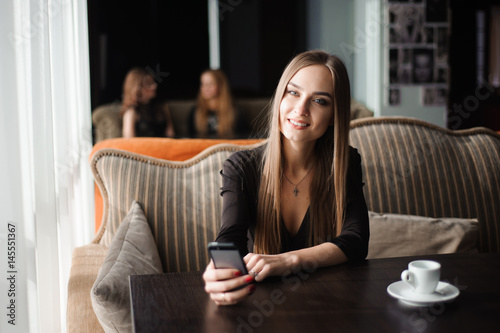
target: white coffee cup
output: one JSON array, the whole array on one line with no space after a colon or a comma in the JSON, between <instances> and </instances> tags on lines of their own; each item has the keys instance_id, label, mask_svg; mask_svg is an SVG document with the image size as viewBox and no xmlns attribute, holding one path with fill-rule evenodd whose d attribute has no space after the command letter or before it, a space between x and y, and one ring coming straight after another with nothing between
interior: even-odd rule
<instances>
[{"instance_id":1,"label":"white coffee cup","mask_svg":"<svg viewBox=\"0 0 500 333\"><path fill-rule=\"evenodd\" d=\"M403 271L401 275L402 280L413 288L414 292L422 294L430 294L434 292L439 282L440 276L440 270L441 266L439 262L428 260L419 260L409 262L408 269Z\"/></svg>"}]
</instances>

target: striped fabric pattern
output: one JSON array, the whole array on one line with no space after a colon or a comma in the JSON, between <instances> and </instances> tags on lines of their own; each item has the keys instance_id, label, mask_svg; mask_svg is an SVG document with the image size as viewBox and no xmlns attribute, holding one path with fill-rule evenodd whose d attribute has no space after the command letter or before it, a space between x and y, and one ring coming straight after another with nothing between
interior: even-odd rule
<instances>
[{"instance_id":1,"label":"striped fabric pattern","mask_svg":"<svg viewBox=\"0 0 500 333\"><path fill-rule=\"evenodd\" d=\"M231 144L220 144L211 147L189 160L183 162L167 161L116 149L104 149L95 154L91 163L93 173L104 199L104 222L93 242L109 246L119 225L126 215L133 200L139 202L145 213L155 239L165 273L171 272L203 270L208 262L207 244L215 239L219 230L222 205L220 193L221 179L219 173L225 160L235 151L252 148L257 145L246 146Z\"/></svg>"},{"instance_id":2,"label":"striped fabric pattern","mask_svg":"<svg viewBox=\"0 0 500 333\"><path fill-rule=\"evenodd\" d=\"M384 213L407 214L431 217L479 218L479 249L483 252L500 252L500 136L492 131L481 128L457 131L450 131L419 120L397 117L383 117L358 120L351 122L350 144L358 149L362 158L363 175L365 184L364 191L369 211Z\"/></svg>"}]
</instances>

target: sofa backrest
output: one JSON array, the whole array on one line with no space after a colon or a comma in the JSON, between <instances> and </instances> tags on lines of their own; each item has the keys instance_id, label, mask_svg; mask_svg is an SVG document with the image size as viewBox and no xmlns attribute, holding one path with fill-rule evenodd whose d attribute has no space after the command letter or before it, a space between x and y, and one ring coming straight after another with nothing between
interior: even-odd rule
<instances>
[{"instance_id":1,"label":"sofa backrest","mask_svg":"<svg viewBox=\"0 0 500 333\"><path fill-rule=\"evenodd\" d=\"M168 161L117 149L101 149L92 157L91 166L96 181L104 199L104 215L103 222L93 242L109 246L119 225L126 215L131 203L135 200L142 206L156 242L165 272L203 270L208 262L207 246L209 242L214 240L219 230L222 205L220 197L221 178L219 172L225 159L238 150L252 148L262 143L251 145L219 144L211 147L187 161Z\"/></svg>"},{"instance_id":2,"label":"sofa backrest","mask_svg":"<svg viewBox=\"0 0 500 333\"><path fill-rule=\"evenodd\" d=\"M105 104L98 107L92 112L92 120L94 128L94 142L97 143L106 139L122 137L122 119L120 115L121 104L118 101L113 103ZM264 121L269 102L269 98L254 98L242 99L244 98L235 100L235 106L241 119L248 131L249 132L244 134L250 138L262 138L264 134ZM195 100L173 100L166 103L170 111L174 127L176 133L176 137L183 138L188 137L189 133L188 126L188 119L190 111L195 105ZM359 113L357 108L356 116L366 116L368 113Z\"/></svg>"},{"instance_id":3,"label":"sofa backrest","mask_svg":"<svg viewBox=\"0 0 500 333\"><path fill-rule=\"evenodd\" d=\"M456 131L447 130L419 120L397 117L385 117L383 118L366 118L351 122L350 144L358 149L361 155L365 186L364 191L368 209L375 212L385 213L408 214L431 217L479 218L479 250L485 252L500 251L500 136L492 131L484 128Z\"/></svg>"},{"instance_id":4,"label":"sofa backrest","mask_svg":"<svg viewBox=\"0 0 500 333\"><path fill-rule=\"evenodd\" d=\"M264 131L264 124L262 121L265 117L266 112L270 98L258 98L252 99L236 99L234 104L239 116L241 120L246 126L248 132L243 135L253 138L263 137ZM176 101L169 101L167 104L171 113L177 137L186 137L189 135L188 124L188 120L191 110L195 105L195 100L180 100Z\"/></svg>"},{"instance_id":5,"label":"sofa backrest","mask_svg":"<svg viewBox=\"0 0 500 333\"><path fill-rule=\"evenodd\" d=\"M122 138L115 138L101 141L94 146L90 154L91 159L99 150L111 148L122 150L161 159L173 161L184 161L189 159L200 153L207 148L222 143L230 143L236 145L249 145L263 141L258 139L231 140L217 139L182 139L160 138L132 138L128 139ZM103 199L99 188L96 182L95 187L95 232L99 231L103 218Z\"/></svg>"},{"instance_id":6,"label":"sofa backrest","mask_svg":"<svg viewBox=\"0 0 500 333\"><path fill-rule=\"evenodd\" d=\"M235 100L235 105L240 117L248 129L245 137L252 138L260 138L264 137L265 131L265 125L266 114L269 107L270 98L239 98ZM122 136L122 119L120 115L120 110L121 106L120 102L114 102L97 107L92 113L92 119L94 130L94 142L97 143L103 140ZM176 136L180 138L188 137L189 132L187 123L190 111L195 105L195 100L172 100L167 102L173 120ZM373 112L360 102L353 100L351 102L351 119L355 119L373 116Z\"/></svg>"}]
</instances>

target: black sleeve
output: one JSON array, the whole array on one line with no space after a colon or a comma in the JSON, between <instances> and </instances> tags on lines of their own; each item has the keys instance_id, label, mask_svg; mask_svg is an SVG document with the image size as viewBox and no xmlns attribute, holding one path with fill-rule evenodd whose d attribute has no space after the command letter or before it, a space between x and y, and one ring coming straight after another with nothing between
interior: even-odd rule
<instances>
[{"instance_id":1,"label":"black sleeve","mask_svg":"<svg viewBox=\"0 0 500 333\"><path fill-rule=\"evenodd\" d=\"M242 151L234 154L224 162L222 171L220 172L222 179L221 195L223 200L221 228L217 237L216 241L221 242L234 242L242 255L246 255L253 246L253 227L255 226L256 208L256 187L258 182L255 161L249 158L251 154L250 151Z\"/></svg>"},{"instance_id":2,"label":"black sleeve","mask_svg":"<svg viewBox=\"0 0 500 333\"><path fill-rule=\"evenodd\" d=\"M370 233L369 228L368 212L363 192L364 183L362 181L361 157L355 148L351 148L349 165L347 179L347 187L346 191L347 197L347 202L344 222L341 234L331 241L335 244L343 251L350 261L364 260L368 252L368 245Z\"/></svg>"}]
</instances>

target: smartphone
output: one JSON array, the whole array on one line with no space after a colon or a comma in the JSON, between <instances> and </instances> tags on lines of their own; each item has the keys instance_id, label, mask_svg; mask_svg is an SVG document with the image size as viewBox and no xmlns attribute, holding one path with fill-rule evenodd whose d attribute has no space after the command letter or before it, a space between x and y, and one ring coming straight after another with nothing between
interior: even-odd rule
<instances>
[{"instance_id":1,"label":"smartphone","mask_svg":"<svg viewBox=\"0 0 500 333\"><path fill-rule=\"evenodd\" d=\"M244 275L248 274L245 263L244 262L237 247L232 243L210 242L208 246L209 255L213 261L216 268L234 268L240 271Z\"/></svg>"}]
</instances>

